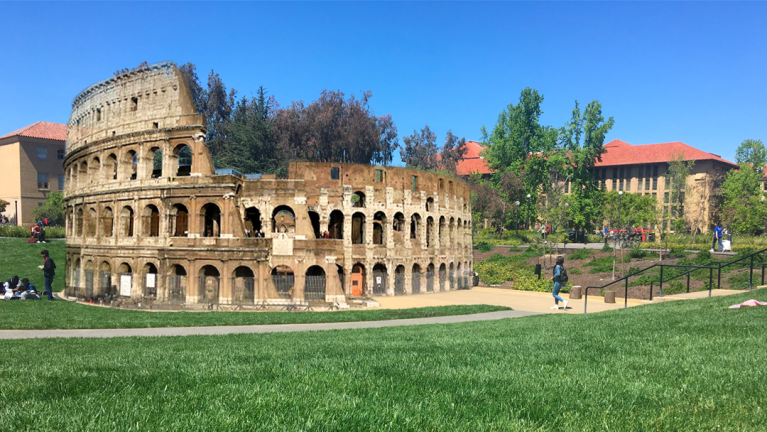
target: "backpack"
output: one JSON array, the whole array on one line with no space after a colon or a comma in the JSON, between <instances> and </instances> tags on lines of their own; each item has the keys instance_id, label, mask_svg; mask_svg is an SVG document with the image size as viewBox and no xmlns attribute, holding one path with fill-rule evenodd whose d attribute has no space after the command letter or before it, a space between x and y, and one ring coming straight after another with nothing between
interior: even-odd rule
<instances>
[{"instance_id":1,"label":"backpack","mask_svg":"<svg viewBox=\"0 0 767 432\"><path fill-rule=\"evenodd\" d=\"M564 267L562 266L560 266L561 269L559 278L561 283L567 283L569 279L568 275ZM555 268L556 270L556 265Z\"/></svg>"}]
</instances>

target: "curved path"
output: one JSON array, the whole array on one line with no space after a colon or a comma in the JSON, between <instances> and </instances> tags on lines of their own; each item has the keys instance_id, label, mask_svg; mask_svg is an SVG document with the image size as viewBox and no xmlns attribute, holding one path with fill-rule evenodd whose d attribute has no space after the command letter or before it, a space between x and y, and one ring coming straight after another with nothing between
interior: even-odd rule
<instances>
[{"instance_id":1,"label":"curved path","mask_svg":"<svg viewBox=\"0 0 767 432\"><path fill-rule=\"evenodd\" d=\"M536 315L540 313L523 311L506 310L494 312L476 314L393 320L327 323L231 326L180 327L114 329L28 330L0 330L0 339L64 338L98 338L131 337L174 336L205 335L213 335L286 332L376 328L387 327L432 324L442 324L505 319Z\"/></svg>"}]
</instances>

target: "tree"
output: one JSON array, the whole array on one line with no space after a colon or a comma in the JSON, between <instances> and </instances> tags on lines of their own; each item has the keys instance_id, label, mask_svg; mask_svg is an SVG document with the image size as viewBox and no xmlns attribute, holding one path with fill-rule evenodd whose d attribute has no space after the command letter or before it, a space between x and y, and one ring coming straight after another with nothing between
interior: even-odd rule
<instances>
[{"instance_id":1,"label":"tree","mask_svg":"<svg viewBox=\"0 0 767 432\"><path fill-rule=\"evenodd\" d=\"M730 227L733 233L742 233L751 235L760 234L765 228L765 222L767 218L767 201L765 201L765 195L761 188L760 174L749 164L741 164L739 170L728 172L722 186L724 198L723 217L725 225Z\"/></svg>"},{"instance_id":2,"label":"tree","mask_svg":"<svg viewBox=\"0 0 767 432\"><path fill-rule=\"evenodd\" d=\"M767 162L767 150L761 140L745 139L736 150L736 162L739 164L751 164L756 170L756 171L761 173Z\"/></svg>"},{"instance_id":3,"label":"tree","mask_svg":"<svg viewBox=\"0 0 767 432\"><path fill-rule=\"evenodd\" d=\"M400 151L400 156L403 162L409 167L418 168L424 170L434 170L438 169L437 151L436 143L436 134L430 130L428 125L426 125L420 132L415 131L409 136L403 138L404 145Z\"/></svg>"},{"instance_id":4,"label":"tree","mask_svg":"<svg viewBox=\"0 0 767 432\"><path fill-rule=\"evenodd\" d=\"M41 206L33 208L33 214L38 221L47 217L50 225L59 226L64 225L64 211L63 192L49 192L46 199Z\"/></svg>"},{"instance_id":5,"label":"tree","mask_svg":"<svg viewBox=\"0 0 767 432\"><path fill-rule=\"evenodd\" d=\"M11 204L10 203L4 200L0 199L0 213L1 213L5 212L7 205Z\"/></svg>"},{"instance_id":6,"label":"tree","mask_svg":"<svg viewBox=\"0 0 767 432\"><path fill-rule=\"evenodd\" d=\"M440 165L440 169L448 171L454 174L456 173L456 165L464 156L468 150L466 146L466 141L465 137L459 139L457 136L453 135L451 130L448 130L442 149L439 156Z\"/></svg>"},{"instance_id":7,"label":"tree","mask_svg":"<svg viewBox=\"0 0 767 432\"><path fill-rule=\"evenodd\" d=\"M227 166L227 161L233 159L232 153L236 153L229 146L231 116L235 107L236 90L232 89L228 91L220 75L212 70L208 77L206 96L206 104L204 110L204 114L207 120L207 138L206 143L209 149L214 166L222 168Z\"/></svg>"},{"instance_id":8,"label":"tree","mask_svg":"<svg viewBox=\"0 0 767 432\"><path fill-rule=\"evenodd\" d=\"M194 108L198 114L205 114L207 103L205 90L201 86L196 70L196 66L192 63L186 63L178 68L183 75L191 96Z\"/></svg>"}]
</instances>

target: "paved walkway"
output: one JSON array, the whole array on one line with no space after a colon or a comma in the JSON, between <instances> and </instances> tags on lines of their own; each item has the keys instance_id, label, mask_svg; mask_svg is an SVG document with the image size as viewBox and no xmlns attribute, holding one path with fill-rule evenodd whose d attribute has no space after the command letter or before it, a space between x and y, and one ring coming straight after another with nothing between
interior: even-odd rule
<instances>
[{"instance_id":1,"label":"paved walkway","mask_svg":"<svg viewBox=\"0 0 767 432\"><path fill-rule=\"evenodd\" d=\"M371 321L332 323L293 324L234 326L182 327L150 328L115 329L83 329L61 330L0 330L0 339L64 338L104 338L140 336L144 337L159 336L217 335L234 334L293 332L375 328L432 324L443 324L504 319L539 315L535 312L509 310L477 314L422 318L381 321Z\"/></svg>"},{"instance_id":2,"label":"paved walkway","mask_svg":"<svg viewBox=\"0 0 767 432\"><path fill-rule=\"evenodd\" d=\"M601 250L605 243L569 243L563 246L560 242L559 247L560 249L564 248L570 250L584 249L597 250ZM731 256L737 255L735 252L713 252L712 255ZM659 252L661 249L649 248L643 248L645 247L641 248L649 252ZM506 245L498 245L497 247L501 248L505 247L507 248L512 246ZM697 253L697 250L688 250L685 252L693 253ZM609 244L611 247L615 246L614 242L610 241ZM527 245L516 246L522 248L526 248L529 246ZM628 248L623 250L629 250ZM665 248L664 251L668 251Z\"/></svg>"}]
</instances>

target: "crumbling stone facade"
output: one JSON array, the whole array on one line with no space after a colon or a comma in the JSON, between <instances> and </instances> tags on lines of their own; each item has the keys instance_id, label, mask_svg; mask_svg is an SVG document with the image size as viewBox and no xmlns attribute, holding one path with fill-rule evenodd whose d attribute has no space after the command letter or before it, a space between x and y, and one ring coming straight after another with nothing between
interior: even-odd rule
<instances>
[{"instance_id":1,"label":"crumbling stone facade","mask_svg":"<svg viewBox=\"0 0 767 432\"><path fill-rule=\"evenodd\" d=\"M313 301L345 303L348 298L375 295L402 295L468 287L472 267L470 189L463 182L435 174L402 168L351 164L290 162L288 179L246 175L230 170L214 170L205 142L205 119L195 111L183 77L173 63L160 63L94 84L75 97L69 125L66 156L67 284L69 291L81 298L126 297L181 304L275 304Z\"/></svg>"}]
</instances>

